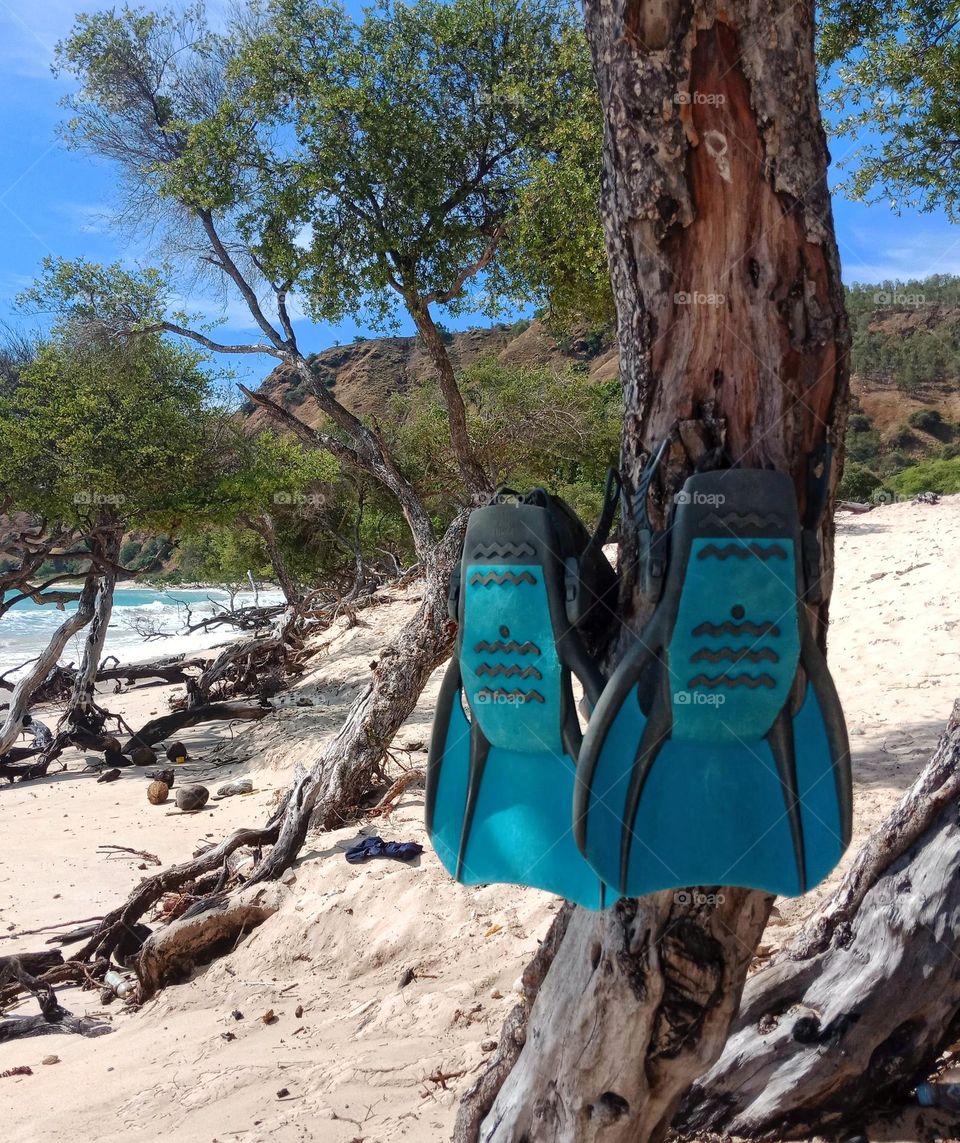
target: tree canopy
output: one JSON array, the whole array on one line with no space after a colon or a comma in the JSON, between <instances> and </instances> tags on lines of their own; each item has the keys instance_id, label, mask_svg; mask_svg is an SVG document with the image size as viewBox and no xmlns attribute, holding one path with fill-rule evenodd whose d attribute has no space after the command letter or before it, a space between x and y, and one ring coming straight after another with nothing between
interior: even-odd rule
<instances>
[{"instance_id":1,"label":"tree canopy","mask_svg":"<svg viewBox=\"0 0 960 1143\"><path fill-rule=\"evenodd\" d=\"M362 312L377 326L390 322L400 306L442 305L491 313L509 302L557 295L561 310L601 310L608 294L599 221L600 117L580 15L564 0L463 0L379 5L355 20L339 5L274 0L244 10L221 35L208 29L199 5L180 14L125 8L81 17L57 50L58 66L79 81L64 131L69 142L120 163L131 204L154 215L159 202L185 245L214 250L213 262L240 289L274 348L293 339L288 293L295 288L310 315L333 322ZM246 290L239 279L272 285L274 314L261 310L257 292Z\"/></svg>"},{"instance_id":2,"label":"tree canopy","mask_svg":"<svg viewBox=\"0 0 960 1143\"><path fill-rule=\"evenodd\" d=\"M190 483L198 477L203 465L204 405L210 383L197 354L154 335L124 343L100 338L78 342L61 336L40 347L34 359L20 367L16 382L0 395L0 484L4 489L9 510L25 512L83 530L104 514L131 527L161 521L181 511Z\"/></svg>"},{"instance_id":3,"label":"tree canopy","mask_svg":"<svg viewBox=\"0 0 960 1143\"><path fill-rule=\"evenodd\" d=\"M858 142L847 191L854 196L869 200L887 196L895 206L909 206L926 211L943 208L955 221L958 216L960 181L960 4L955 0L873 0L865 4L852 0L830 0L822 6L819 53L826 85L826 102L837 114L835 131Z\"/></svg>"}]
</instances>

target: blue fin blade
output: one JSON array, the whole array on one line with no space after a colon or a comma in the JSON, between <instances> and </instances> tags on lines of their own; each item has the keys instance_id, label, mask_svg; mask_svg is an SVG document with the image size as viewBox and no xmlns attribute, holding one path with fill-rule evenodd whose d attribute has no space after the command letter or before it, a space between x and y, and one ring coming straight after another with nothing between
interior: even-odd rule
<instances>
[{"instance_id":1,"label":"blue fin blade","mask_svg":"<svg viewBox=\"0 0 960 1143\"><path fill-rule=\"evenodd\" d=\"M455 663L449 670L455 673L447 697L451 700L444 742L431 744L438 757L430 793L430 831L432 844L446 869L464 884L509 883L541 888L594 909L603 908L603 885L575 846L571 822L575 764L568 754L557 752L523 752L488 746L473 805L468 809L472 737L482 732L467 719L461 704L459 678Z\"/></svg>"}]
</instances>

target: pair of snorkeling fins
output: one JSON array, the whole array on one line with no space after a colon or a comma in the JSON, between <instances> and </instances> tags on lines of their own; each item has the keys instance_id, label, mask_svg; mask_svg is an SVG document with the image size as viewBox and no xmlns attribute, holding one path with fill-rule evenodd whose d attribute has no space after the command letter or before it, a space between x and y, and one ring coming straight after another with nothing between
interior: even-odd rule
<instances>
[{"instance_id":1,"label":"pair of snorkeling fins","mask_svg":"<svg viewBox=\"0 0 960 1143\"><path fill-rule=\"evenodd\" d=\"M456 647L439 694L428 763L426 817L433 846L452 877L466 884L502 882L539 887L594 909L659 890L692 886L742 886L790 896L802 894L830 874L848 844L851 826L851 783L848 742L838 696L807 619L805 600L815 600L820 574L817 529L826 494L830 458L824 450L812 463L803 527L791 478L778 472L736 468L693 474L675 497L664 531L650 527L646 499L663 447L647 466L638 489L641 588L656 609L608 680L586 649L616 617L618 579L601 550L617 507L619 481L610 478L601 522L593 537L566 503L541 489L522 495L503 490L469 518L462 555L451 581L450 612L459 623ZM589 717L583 732L572 685L578 678Z\"/></svg>"}]
</instances>

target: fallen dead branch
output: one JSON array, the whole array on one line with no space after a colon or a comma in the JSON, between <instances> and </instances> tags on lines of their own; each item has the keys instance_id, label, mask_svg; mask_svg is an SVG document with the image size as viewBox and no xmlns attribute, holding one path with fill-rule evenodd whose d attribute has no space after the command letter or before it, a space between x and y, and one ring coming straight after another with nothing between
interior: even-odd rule
<instances>
[{"instance_id":1,"label":"fallen dead branch","mask_svg":"<svg viewBox=\"0 0 960 1143\"><path fill-rule=\"evenodd\" d=\"M395 802L399 799L409 786L424 778L424 771L419 769L410 769L401 775L388 790L383 797L367 814L368 818L389 814L395 806Z\"/></svg>"},{"instance_id":2,"label":"fallen dead branch","mask_svg":"<svg viewBox=\"0 0 960 1143\"><path fill-rule=\"evenodd\" d=\"M223 950L232 948L242 936L261 924L278 910L289 891L279 881L245 887L234 895L207 898L192 905L181 916L159 930L146 940L135 963L135 969L140 982L140 1001L148 999L165 984L186 980L196 965L206 963Z\"/></svg>"},{"instance_id":3,"label":"fallen dead branch","mask_svg":"<svg viewBox=\"0 0 960 1143\"><path fill-rule=\"evenodd\" d=\"M124 749L125 754L137 746L152 746L185 727L208 721L243 720L257 720L272 712L273 707L241 702L221 702L196 706L151 720L131 736Z\"/></svg>"},{"instance_id":4,"label":"fallen dead branch","mask_svg":"<svg viewBox=\"0 0 960 1143\"><path fill-rule=\"evenodd\" d=\"M101 844L97 849L101 851L113 851L103 854L108 858L125 854L134 856L159 867L162 863L159 857L149 852L119 845L109 844Z\"/></svg>"}]
</instances>

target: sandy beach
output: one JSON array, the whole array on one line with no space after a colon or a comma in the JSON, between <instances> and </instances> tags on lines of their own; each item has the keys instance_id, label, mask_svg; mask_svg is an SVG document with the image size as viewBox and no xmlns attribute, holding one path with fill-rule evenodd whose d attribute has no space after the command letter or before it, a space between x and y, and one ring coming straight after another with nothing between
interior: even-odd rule
<instances>
[{"instance_id":1,"label":"sandy beach","mask_svg":"<svg viewBox=\"0 0 960 1143\"><path fill-rule=\"evenodd\" d=\"M129 1014L118 1000L105 1009L97 992L64 986L59 998L74 1014L99 1013L114 1029L103 1037L45 1036L0 1045L0 1072L27 1064L33 1075L0 1078L0 1120L9 1143L82 1139L243 1143L439 1141L450 1137L458 1095L476 1078L516 997L515 983L560 903L543 893L506 886L466 888L451 882L430 849L423 826L423 789L416 783L389 817L308 839L278 913L223 957ZM48 934L20 935L28 930L98 915L116 906L147 871L136 855L106 856L99 845L129 846L176 864L241 825L261 825L298 764L309 764L366 683L371 659L417 607L415 585L382 607L360 613L358 627L340 619L318 642L316 655L274 714L256 724L209 725L181 734L192 757L177 776L215 787L238 775L252 778L254 793L212 802L197 815L147 803L144 773L128 768L114 784L98 784L76 751L64 756L68 769L39 782L0 787L0 820L5 852L0 872L0 955L42 949ZM931 507L900 502L860 516L839 515L830 655L850 731L856 781L855 834L847 861L924 766L960 689L960 496ZM410 865L384 860L351 867L342 852L361 833L422 842L425 854ZM167 710L172 687L143 685L115 694L111 683L100 697L133 727ZM394 745L399 763L422 767L440 675L438 670ZM842 874L843 866L828 883L800 900L781 900L761 946L771 955ZM35 1011L32 998L16 1010Z\"/></svg>"}]
</instances>

